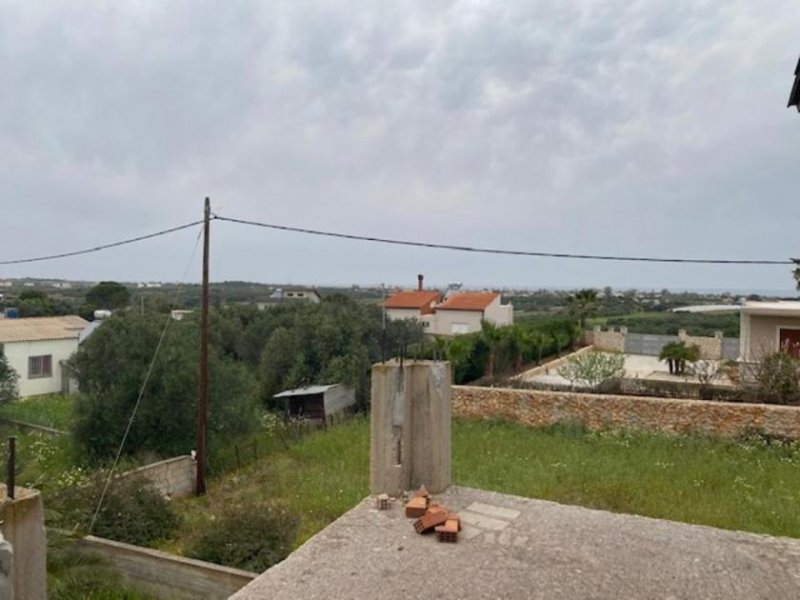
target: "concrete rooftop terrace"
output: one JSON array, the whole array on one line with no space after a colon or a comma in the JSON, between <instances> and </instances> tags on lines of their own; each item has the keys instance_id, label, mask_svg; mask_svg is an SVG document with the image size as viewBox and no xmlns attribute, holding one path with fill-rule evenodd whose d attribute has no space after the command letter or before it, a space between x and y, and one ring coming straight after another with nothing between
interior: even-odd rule
<instances>
[{"instance_id":1,"label":"concrete rooftop terrace","mask_svg":"<svg viewBox=\"0 0 800 600\"><path fill-rule=\"evenodd\" d=\"M433 500L460 514L464 528L456 544L439 543L434 535L416 535L411 520L404 517L402 502L394 501L389 511L377 511L374 499L367 498L280 563L267 571L232 597L237 600L255 599L410 598L469 599L491 598L570 599L754 599L800 598L800 540L743 533L589 509L454 486L445 493L433 495Z\"/></svg>"}]
</instances>

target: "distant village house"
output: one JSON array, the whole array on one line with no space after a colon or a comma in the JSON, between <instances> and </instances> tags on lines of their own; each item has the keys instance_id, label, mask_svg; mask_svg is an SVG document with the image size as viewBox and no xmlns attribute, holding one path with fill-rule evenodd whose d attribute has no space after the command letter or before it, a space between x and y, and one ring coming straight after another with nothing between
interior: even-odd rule
<instances>
[{"instance_id":1,"label":"distant village house","mask_svg":"<svg viewBox=\"0 0 800 600\"><path fill-rule=\"evenodd\" d=\"M79 338L90 323L77 316L60 316L58 317L24 318L20 319L9 318L0 320L0 342L10 365L19 375L19 395L23 397L52 393L69 392L71 387L70 375L64 364L78 348Z\"/></svg>"},{"instance_id":2,"label":"distant village house","mask_svg":"<svg viewBox=\"0 0 800 600\"><path fill-rule=\"evenodd\" d=\"M440 292L433 290L424 290L423 275L418 275L418 287L416 291L404 291L398 292L387 298L383 305L388 319L402 319L415 318L421 322L427 334L449 336L481 331L481 322L485 320L498 326L513 325L513 305L501 303L501 295L497 292L469 292L453 291L443 298Z\"/></svg>"}]
</instances>

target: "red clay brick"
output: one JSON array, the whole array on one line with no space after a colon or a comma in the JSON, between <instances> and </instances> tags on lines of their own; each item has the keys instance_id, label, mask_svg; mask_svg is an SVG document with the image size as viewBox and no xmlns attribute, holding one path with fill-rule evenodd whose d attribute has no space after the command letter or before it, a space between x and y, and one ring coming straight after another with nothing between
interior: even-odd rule
<instances>
[{"instance_id":1,"label":"red clay brick","mask_svg":"<svg viewBox=\"0 0 800 600\"><path fill-rule=\"evenodd\" d=\"M460 521L456 518L448 518L443 525L436 526L435 530L438 536L440 542L454 543L457 542L457 535L460 530Z\"/></svg>"},{"instance_id":2,"label":"red clay brick","mask_svg":"<svg viewBox=\"0 0 800 600\"><path fill-rule=\"evenodd\" d=\"M428 505L427 499L422 497L416 497L418 498L413 498L406 503L405 508L405 516L408 518L418 518L425 515Z\"/></svg>"},{"instance_id":3,"label":"red clay brick","mask_svg":"<svg viewBox=\"0 0 800 600\"><path fill-rule=\"evenodd\" d=\"M443 523L447 520L447 511L437 511L435 512L429 512L414 522L414 528L417 533L422 533L431 529Z\"/></svg>"}]
</instances>

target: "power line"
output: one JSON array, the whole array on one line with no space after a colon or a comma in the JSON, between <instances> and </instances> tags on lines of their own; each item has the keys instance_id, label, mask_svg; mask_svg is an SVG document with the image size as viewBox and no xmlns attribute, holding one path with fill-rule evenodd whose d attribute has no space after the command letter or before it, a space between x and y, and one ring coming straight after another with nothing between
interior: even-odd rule
<instances>
[{"instance_id":1,"label":"power line","mask_svg":"<svg viewBox=\"0 0 800 600\"><path fill-rule=\"evenodd\" d=\"M587 260L663 263L702 264L733 265L790 265L794 264L792 260L747 260L680 258L580 254L514 250L414 241L350 234L274 224L214 215L217 220L283 231L344 239L396 245L487 254Z\"/></svg>"},{"instance_id":2,"label":"power line","mask_svg":"<svg viewBox=\"0 0 800 600\"><path fill-rule=\"evenodd\" d=\"M102 245L86 249L32 258L17 259L0 261L0 265L8 265L29 263L46 261L82 255L130 244L165 235L196 226L204 222L200 220L152 233Z\"/></svg>"}]
</instances>

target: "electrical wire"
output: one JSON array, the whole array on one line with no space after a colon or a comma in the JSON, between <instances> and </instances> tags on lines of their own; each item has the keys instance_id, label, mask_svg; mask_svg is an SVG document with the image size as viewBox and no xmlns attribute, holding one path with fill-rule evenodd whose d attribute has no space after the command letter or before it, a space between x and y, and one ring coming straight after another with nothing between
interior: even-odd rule
<instances>
[{"instance_id":1,"label":"electrical wire","mask_svg":"<svg viewBox=\"0 0 800 600\"><path fill-rule=\"evenodd\" d=\"M789 265L794 264L792 260L756 260L710 259L654 257L610 255L603 255L515 250L414 241L343 233L290 226L214 215L215 219L228 222L290 232L352 240L406 246L486 254L520 256L551 258L609 261L661 263L702 264L727 265Z\"/></svg>"},{"instance_id":2,"label":"electrical wire","mask_svg":"<svg viewBox=\"0 0 800 600\"><path fill-rule=\"evenodd\" d=\"M140 387L138 395L124 432L114 460L89 526L90 535L93 530L120 459L136 415L143 398L161 348L173 319L169 312L144 379ZM185 271L175 295L174 305L177 305L183 290L187 276L196 255L203 230L201 229L198 233L196 241Z\"/></svg>"},{"instance_id":3,"label":"electrical wire","mask_svg":"<svg viewBox=\"0 0 800 600\"><path fill-rule=\"evenodd\" d=\"M64 258L82 255L130 244L165 235L196 226L204 222L201 220L140 236L81 250L30 258L6 260L0 261L0 265L9 265L39 262Z\"/></svg>"}]
</instances>

